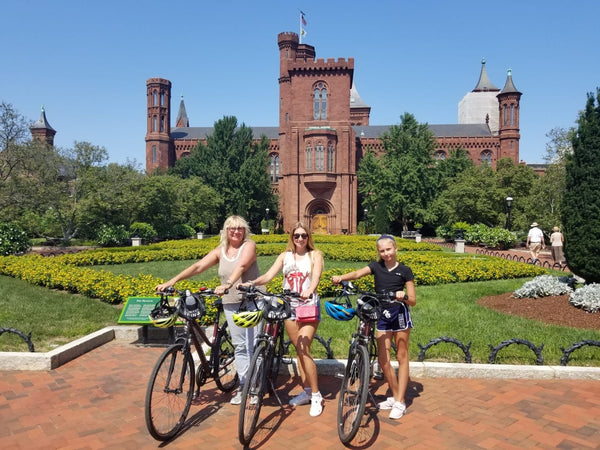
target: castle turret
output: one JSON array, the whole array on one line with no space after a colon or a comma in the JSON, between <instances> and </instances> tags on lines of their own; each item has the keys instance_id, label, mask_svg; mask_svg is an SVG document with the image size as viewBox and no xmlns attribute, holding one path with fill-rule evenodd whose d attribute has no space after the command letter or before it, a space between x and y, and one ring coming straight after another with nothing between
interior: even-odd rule
<instances>
[{"instance_id":1,"label":"castle turret","mask_svg":"<svg viewBox=\"0 0 600 450\"><path fill-rule=\"evenodd\" d=\"M459 103L458 108L458 124L480 124L487 123L492 134L497 134L499 129L497 117L498 99L495 97L500 90L489 79L486 68L486 61L482 58L480 75L476 86L471 92L467 93Z\"/></svg>"},{"instance_id":2,"label":"castle turret","mask_svg":"<svg viewBox=\"0 0 600 450\"><path fill-rule=\"evenodd\" d=\"M174 126L178 128L181 127L189 127L189 121L186 110L183 98L182 94L178 113L176 120L176 125Z\"/></svg>"},{"instance_id":3,"label":"castle turret","mask_svg":"<svg viewBox=\"0 0 600 450\"><path fill-rule=\"evenodd\" d=\"M53 146L54 144L54 138L56 131L50 125L47 120L45 112L45 109L42 105L40 118L30 127L30 131L33 139L34 140Z\"/></svg>"},{"instance_id":4,"label":"castle turret","mask_svg":"<svg viewBox=\"0 0 600 450\"><path fill-rule=\"evenodd\" d=\"M506 82L502 90L497 96L499 104L499 137L500 145L499 158L508 157L517 163L519 162L519 150L520 130L519 126L520 106L520 98L522 94L515 87L512 78L511 69L508 69Z\"/></svg>"},{"instance_id":5,"label":"castle turret","mask_svg":"<svg viewBox=\"0 0 600 450\"><path fill-rule=\"evenodd\" d=\"M151 78L146 81L147 89L147 133L145 138L146 142L146 171L151 172L159 168L165 170L172 166L175 161L174 147L170 137L171 110L170 106L171 90L171 81L160 78Z\"/></svg>"}]
</instances>

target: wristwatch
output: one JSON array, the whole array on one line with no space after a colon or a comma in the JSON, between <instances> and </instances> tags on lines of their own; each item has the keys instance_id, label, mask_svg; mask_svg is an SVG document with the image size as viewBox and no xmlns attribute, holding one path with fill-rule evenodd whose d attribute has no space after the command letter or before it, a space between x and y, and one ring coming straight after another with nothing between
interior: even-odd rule
<instances>
[{"instance_id":1,"label":"wristwatch","mask_svg":"<svg viewBox=\"0 0 600 450\"><path fill-rule=\"evenodd\" d=\"M403 296L403 301L407 301L409 298L408 294L405 293L404 298Z\"/></svg>"}]
</instances>

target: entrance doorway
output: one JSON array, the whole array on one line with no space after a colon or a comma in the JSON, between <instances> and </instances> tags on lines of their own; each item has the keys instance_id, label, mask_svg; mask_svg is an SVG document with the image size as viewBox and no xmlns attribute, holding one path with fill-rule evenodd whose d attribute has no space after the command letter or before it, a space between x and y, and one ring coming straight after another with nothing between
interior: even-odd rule
<instances>
[{"instance_id":1,"label":"entrance doorway","mask_svg":"<svg viewBox=\"0 0 600 450\"><path fill-rule=\"evenodd\" d=\"M328 226L327 215L322 213L318 213L313 216L312 221L312 234L328 234Z\"/></svg>"}]
</instances>

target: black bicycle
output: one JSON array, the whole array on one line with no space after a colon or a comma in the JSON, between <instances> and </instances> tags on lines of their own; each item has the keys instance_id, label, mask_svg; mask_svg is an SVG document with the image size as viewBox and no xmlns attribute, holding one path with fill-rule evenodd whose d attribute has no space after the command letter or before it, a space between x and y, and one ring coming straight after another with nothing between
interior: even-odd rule
<instances>
[{"instance_id":1,"label":"black bicycle","mask_svg":"<svg viewBox=\"0 0 600 450\"><path fill-rule=\"evenodd\" d=\"M339 438L343 444L347 444L356 436L362 420L366 406L367 396L371 396L371 401L376 405L375 398L369 390L369 380L374 373L377 360L377 347L375 335L375 324L381 313L382 309L393 304L394 293L380 295L355 289L351 283L345 281L341 283L342 289L340 295L333 301L326 305L326 311L336 320L347 320L355 315L359 318L357 330L353 335L350 344L347 362L340 391L338 403L337 424ZM350 295L360 294L356 301L356 308L352 307Z\"/></svg>"},{"instance_id":2,"label":"black bicycle","mask_svg":"<svg viewBox=\"0 0 600 450\"><path fill-rule=\"evenodd\" d=\"M253 305L260 312L265 321L264 330L257 336L253 354L242 393L242 399L240 407L238 427L239 442L243 445L249 445L254 435L261 410L264 395L268 389L283 409L283 405L276 391L276 382L280 367L285 358L286 350L284 335L284 321L291 316L290 299L300 297L298 293L286 291L282 294L271 294L252 287L246 288L240 285L239 290L245 290L242 305Z\"/></svg>"},{"instance_id":3,"label":"black bicycle","mask_svg":"<svg viewBox=\"0 0 600 450\"><path fill-rule=\"evenodd\" d=\"M182 319L184 324L183 331L178 334L173 345L169 346L159 358L150 377L145 400L145 419L148 430L155 439L165 441L174 437L183 427L193 399L199 395L199 391L209 378L213 378L218 388L224 392L232 391L238 383L238 376L234 362L234 349L227 325L227 321L222 319L223 308L221 299L215 295L213 290L206 289L196 293L178 291L173 288L160 293L160 299L150 315L151 322L160 327L174 326L177 321ZM206 314L207 306L206 297L214 297L213 305L216 310L207 331L213 330L210 338L200 325L200 321ZM199 361L196 370L192 351L192 345L198 355ZM211 356L207 356L202 346L203 342L209 347ZM174 295L172 304L168 298Z\"/></svg>"}]
</instances>

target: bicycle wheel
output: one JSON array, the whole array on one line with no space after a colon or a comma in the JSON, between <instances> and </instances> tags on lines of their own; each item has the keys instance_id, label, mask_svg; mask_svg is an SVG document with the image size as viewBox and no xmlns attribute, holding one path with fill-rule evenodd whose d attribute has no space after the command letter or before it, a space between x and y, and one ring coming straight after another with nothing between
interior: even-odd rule
<instances>
[{"instance_id":1,"label":"bicycle wheel","mask_svg":"<svg viewBox=\"0 0 600 450\"><path fill-rule=\"evenodd\" d=\"M267 375L269 371L269 358L268 343L262 342L255 348L242 393L242 401L240 407L238 430L239 440L242 445L249 445L255 432L267 383Z\"/></svg>"},{"instance_id":2,"label":"bicycle wheel","mask_svg":"<svg viewBox=\"0 0 600 450\"><path fill-rule=\"evenodd\" d=\"M279 373L280 368L284 358L285 352L285 344L283 335L279 336L275 345L275 351L273 355L271 367L270 374L269 376L272 382L274 390L277 386L277 380Z\"/></svg>"},{"instance_id":3,"label":"bicycle wheel","mask_svg":"<svg viewBox=\"0 0 600 450\"><path fill-rule=\"evenodd\" d=\"M183 344L173 344L159 358L154 368L148 384L145 402L145 418L148 431L157 440L164 441L170 439L177 434L182 427L189 411L192 399L194 386L194 364L190 352L184 349Z\"/></svg>"},{"instance_id":4,"label":"bicycle wheel","mask_svg":"<svg viewBox=\"0 0 600 450\"><path fill-rule=\"evenodd\" d=\"M226 321L223 326L219 331L217 337L215 350L216 354L213 359L214 366L213 371L216 384L219 389L224 392L228 392L235 388L239 380L234 358L234 347L232 343L230 334L227 327Z\"/></svg>"},{"instance_id":5,"label":"bicycle wheel","mask_svg":"<svg viewBox=\"0 0 600 450\"><path fill-rule=\"evenodd\" d=\"M355 345L351 347L344 377L341 388L339 397L337 418L338 420L338 434L342 443L347 444L354 438L360 426L364 412L368 393L369 381L369 356L366 348L361 345Z\"/></svg>"}]
</instances>

